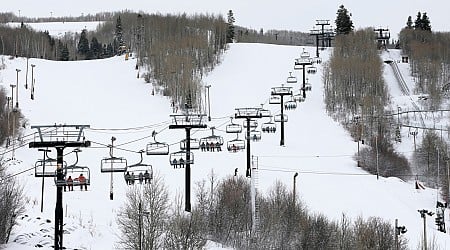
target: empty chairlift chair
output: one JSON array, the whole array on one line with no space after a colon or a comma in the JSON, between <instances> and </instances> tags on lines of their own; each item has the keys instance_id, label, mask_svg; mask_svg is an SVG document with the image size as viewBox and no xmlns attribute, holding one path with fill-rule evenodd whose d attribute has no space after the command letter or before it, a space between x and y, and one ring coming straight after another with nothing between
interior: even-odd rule
<instances>
[{"instance_id":1,"label":"empty chairlift chair","mask_svg":"<svg viewBox=\"0 0 450 250\"><path fill-rule=\"evenodd\" d=\"M277 95L271 95L269 99L269 104L281 104L281 97Z\"/></svg>"},{"instance_id":2,"label":"empty chairlift chair","mask_svg":"<svg viewBox=\"0 0 450 250\"><path fill-rule=\"evenodd\" d=\"M297 77L293 76L292 77L292 72L289 72L289 76L287 77L287 81L285 82L290 83L297 83Z\"/></svg>"},{"instance_id":3,"label":"empty chairlift chair","mask_svg":"<svg viewBox=\"0 0 450 250\"><path fill-rule=\"evenodd\" d=\"M127 185L136 184L134 183L145 184L149 184L153 178L153 170L152 165L143 163L143 156L144 150L140 150L142 151L139 151L140 155L140 161L137 163L132 165L128 165L127 168L125 173L124 171L124 178Z\"/></svg>"},{"instance_id":4,"label":"empty chairlift chair","mask_svg":"<svg viewBox=\"0 0 450 250\"><path fill-rule=\"evenodd\" d=\"M155 136L156 138L156 132L153 132L153 138L154 142L151 142L147 144L146 149L146 154L149 155L168 155L169 153L169 145L166 143L164 143L156 141Z\"/></svg>"},{"instance_id":5,"label":"empty chairlift chair","mask_svg":"<svg viewBox=\"0 0 450 250\"><path fill-rule=\"evenodd\" d=\"M125 172L127 168L127 161L125 158L121 157L114 157L112 153L112 148L114 148L110 145L109 144L110 150L110 157L106 157L101 160L101 172L104 173L121 172Z\"/></svg>"},{"instance_id":6,"label":"empty chairlift chair","mask_svg":"<svg viewBox=\"0 0 450 250\"><path fill-rule=\"evenodd\" d=\"M283 114L283 116L280 114L278 114L274 116L274 121L277 122L288 122L288 118L287 114Z\"/></svg>"},{"instance_id":7,"label":"empty chairlift chair","mask_svg":"<svg viewBox=\"0 0 450 250\"><path fill-rule=\"evenodd\" d=\"M57 160L52 158L48 158L47 152L45 152L46 156L46 159L39 159L35 164L35 177L56 177L57 164ZM64 160L63 164L63 168L67 166L67 164Z\"/></svg>"},{"instance_id":8,"label":"empty chairlift chair","mask_svg":"<svg viewBox=\"0 0 450 250\"><path fill-rule=\"evenodd\" d=\"M234 123L233 124L233 120L231 117L231 123L226 125L226 133L241 133L242 131L242 126L240 124Z\"/></svg>"}]
</instances>

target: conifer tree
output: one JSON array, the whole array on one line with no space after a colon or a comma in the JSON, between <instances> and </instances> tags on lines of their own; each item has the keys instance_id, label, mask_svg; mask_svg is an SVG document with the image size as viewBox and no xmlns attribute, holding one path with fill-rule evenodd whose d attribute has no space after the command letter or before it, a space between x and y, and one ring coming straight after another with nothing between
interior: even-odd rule
<instances>
[{"instance_id":1,"label":"conifer tree","mask_svg":"<svg viewBox=\"0 0 450 250\"><path fill-rule=\"evenodd\" d=\"M232 43L235 37L235 28L234 26L235 18L234 18L232 10L229 10L228 14L227 15L227 27L226 42L228 43Z\"/></svg>"},{"instance_id":2,"label":"conifer tree","mask_svg":"<svg viewBox=\"0 0 450 250\"><path fill-rule=\"evenodd\" d=\"M421 24L421 26L422 24L421 29L427 31L431 31L431 27L429 18L428 17L426 12L424 12L422 16Z\"/></svg>"},{"instance_id":3,"label":"conifer tree","mask_svg":"<svg viewBox=\"0 0 450 250\"><path fill-rule=\"evenodd\" d=\"M87 37L87 30L85 29L83 29L81 33L81 34L78 45L78 53L79 53L86 56L89 52L90 48L89 47L89 41Z\"/></svg>"},{"instance_id":4,"label":"conifer tree","mask_svg":"<svg viewBox=\"0 0 450 250\"><path fill-rule=\"evenodd\" d=\"M416 18L415 22L414 23L414 27L416 30L420 30L422 26L422 17L421 12L418 12Z\"/></svg>"},{"instance_id":5,"label":"conifer tree","mask_svg":"<svg viewBox=\"0 0 450 250\"><path fill-rule=\"evenodd\" d=\"M350 17L351 14L349 14L347 9L343 6L345 5L341 5L338 10L337 13L337 17L335 21L336 27L336 33L339 34L348 34L353 31L354 28L353 23Z\"/></svg>"},{"instance_id":6,"label":"conifer tree","mask_svg":"<svg viewBox=\"0 0 450 250\"><path fill-rule=\"evenodd\" d=\"M115 47L116 50L120 47L125 45L125 43L123 39L123 30L120 16L119 15L116 21L115 34L114 40L115 44L118 47Z\"/></svg>"},{"instance_id":7,"label":"conifer tree","mask_svg":"<svg viewBox=\"0 0 450 250\"><path fill-rule=\"evenodd\" d=\"M409 16L408 17L406 25L406 28L409 29L413 29L413 25L412 18L413 17Z\"/></svg>"}]
</instances>

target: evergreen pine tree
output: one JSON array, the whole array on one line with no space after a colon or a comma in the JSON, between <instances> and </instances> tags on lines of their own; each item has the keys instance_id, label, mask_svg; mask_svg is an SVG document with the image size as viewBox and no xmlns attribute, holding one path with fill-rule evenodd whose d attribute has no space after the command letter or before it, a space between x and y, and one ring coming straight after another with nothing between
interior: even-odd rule
<instances>
[{"instance_id":1,"label":"evergreen pine tree","mask_svg":"<svg viewBox=\"0 0 450 250\"><path fill-rule=\"evenodd\" d=\"M228 14L227 15L227 27L226 42L228 43L232 43L235 37L235 28L234 26L235 18L234 18L232 10L229 10Z\"/></svg>"},{"instance_id":2,"label":"evergreen pine tree","mask_svg":"<svg viewBox=\"0 0 450 250\"><path fill-rule=\"evenodd\" d=\"M426 13L423 13L421 21L421 29L427 31L431 31L431 28L430 21Z\"/></svg>"},{"instance_id":3,"label":"evergreen pine tree","mask_svg":"<svg viewBox=\"0 0 450 250\"><path fill-rule=\"evenodd\" d=\"M417 30L421 30L422 28L422 17L421 12L418 12L417 17L416 15L416 19L414 23L414 28Z\"/></svg>"},{"instance_id":4,"label":"evergreen pine tree","mask_svg":"<svg viewBox=\"0 0 450 250\"><path fill-rule=\"evenodd\" d=\"M413 25L412 18L413 17L409 16L408 17L406 25L406 28L409 29L413 29Z\"/></svg>"},{"instance_id":5,"label":"evergreen pine tree","mask_svg":"<svg viewBox=\"0 0 450 250\"><path fill-rule=\"evenodd\" d=\"M59 52L60 57L59 60L64 61L69 61L69 50L67 44L62 45L61 43L60 46L60 54Z\"/></svg>"},{"instance_id":6,"label":"evergreen pine tree","mask_svg":"<svg viewBox=\"0 0 450 250\"><path fill-rule=\"evenodd\" d=\"M117 52L118 50L118 48L125 45L125 43L123 39L123 30L120 16L118 16L118 17L116 20L115 35L114 39L114 43L116 47L114 48Z\"/></svg>"},{"instance_id":7,"label":"evergreen pine tree","mask_svg":"<svg viewBox=\"0 0 450 250\"><path fill-rule=\"evenodd\" d=\"M92 57L93 59L97 59L101 58L102 50L102 46L98 41L96 37L93 37L91 40L90 49L92 52Z\"/></svg>"},{"instance_id":8,"label":"evergreen pine tree","mask_svg":"<svg viewBox=\"0 0 450 250\"><path fill-rule=\"evenodd\" d=\"M353 23L351 19L347 9L343 6L345 5L341 5L338 10L337 13L337 17L335 21L336 27L336 33L339 34L348 34L353 31Z\"/></svg>"},{"instance_id":9,"label":"evergreen pine tree","mask_svg":"<svg viewBox=\"0 0 450 250\"><path fill-rule=\"evenodd\" d=\"M85 29L83 29L81 33L80 39L78 45L78 53L79 53L86 56L89 52L90 48L89 47L89 42L87 36L87 30Z\"/></svg>"}]
</instances>

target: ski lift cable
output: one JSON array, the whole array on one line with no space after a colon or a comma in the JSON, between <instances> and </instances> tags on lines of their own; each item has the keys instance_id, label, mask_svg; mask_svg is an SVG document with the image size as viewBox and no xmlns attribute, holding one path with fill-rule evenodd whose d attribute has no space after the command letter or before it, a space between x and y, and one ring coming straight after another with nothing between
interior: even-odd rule
<instances>
[{"instance_id":1,"label":"ski lift cable","mask_svg":"<svg viewBox=\"0 0 450 250\"><path fill-rule=\"evenodd\" d=\"M89 127L91 128L86 128L86 130L99 131L122 131L139 130L152 129L155 127L159 127L161 126L170 124L171 123L170 119L165 121L153 124L142 126L135 127L121 128L95 128Z\"/></svg>"}]
</instances>

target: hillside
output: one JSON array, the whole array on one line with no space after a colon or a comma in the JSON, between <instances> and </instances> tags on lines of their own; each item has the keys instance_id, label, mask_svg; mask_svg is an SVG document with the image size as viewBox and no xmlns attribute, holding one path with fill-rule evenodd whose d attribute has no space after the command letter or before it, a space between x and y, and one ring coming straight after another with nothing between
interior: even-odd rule
<instances>
[{"instance_id":1,"label":"hillside","mask_svg":"<svg viewBox=\"0 0 450 250\"><path fill-rule=\"evenodd\" d=\"M112 136L117 137L115 155L125 157L131 164L139 161L138 151L152 141L150 135L154 129L158 133L157 139L171 144L170 152L178 151L178 142L185 136L183 131L169 130L171 109L169 100L159 95L151 96L151 87L135 77L134 58L125 62L124 57L115 57L111 59L73 62L55 62L33 59L29 63L35 63L36 97L33 102L28 96L30 92L23 87L24 74L20 75L20 106L28 121L25 134L34 133L29 125L74 124L87 124L91 127L85 131L85 137L93 142L92 147L84 149L80 156L80 164L90 167L92 183L88 192L77 192L64 193L65 233L64 244L70 249L113 249L119 233L115 220L118 209L123 203L127 187L121 174L114 174L114 200L109 200L110 184L110 175L100 173L100 161L110 153L107 147ZM415 249L421 240L422 220L417 210L426 209L433 211L436 201L436 189L415 190L413 182L404 182L396 178L377 178L357 168L353 157L358 147L343 128L329 117L324 110L321 76L322 65L318 65L318 74L307 76L313 86L305 101L299 104L297 109L288 111L289 120L285 125L285 147L279 147L280 134L263 134L262 142L252 143L252 155L258 157L260 191L265 192L278 179L291 188L294 173L299 173L297 185L298 195L313 213L322 213L334 220L339 220L343 213L352 218L378 216L390 221L399 219L399 223L407 227L410 248ZM289 71L293 71L293 61L301 54L301 48L292 46L280 46L257 44L231 44L220 65L204 79L204 84L210 84L211 110L212 121L207 125L217 127L216 134L223 135L225 142L234 139L233 135L224 133L225 128L236 108L265 106L275 114L279 113L279 105L268 105L271 87L281 86L286 80ZM27 208L27 217L21 218L19 226L15 228L7 249L30 249L39 243L47 247L52 244L53 224L41 222L45 219L54 220L55 187L51 178L45 180L44 212L40 214L41 178L35 178L31 170L18 176L30 198ZM232 154L224 151L219 153L209 153L195 152L195 163L192 168L192 183L207 178L212 169L219 179L232 175L236 167L240 175L245 174L245 153ZM161 175L169 186L172 199L177 193L184 194L184 170L172 169L166 156L145 156L144 161L152 164L154 171ZM25 140L23 146L15 152L18 160L9 166L10 173L16 173L34 166L35 161L43 156L35 149L29 149ZM5 57L6 69L0 72L1 85L7 86L16 79L16 68L26 69L26 59L20 58L11 60ZM435 239L440 248L446 248L450 243L448 235L435 231L434 218L427 220L428 239ZM391 71L386 67L385 76L394 96L398 95ZM209 129L193 132L195 137L200 138L211 134ZM411 151L413 147L411 141L405 140L401 152ZM331 50L322 51L322 58L326 62ZM69 154L64 158L68 162L74 162L74 154ZM392 59L399 59L400 52L391 53ZM295 71L294 75L301 79L301 72ZM292 85L298 93L299 83ZM307 47L308 51L313 55L314 48ZM401 70L407 74L407 67Z\"/></svg>"}]
</instances>

